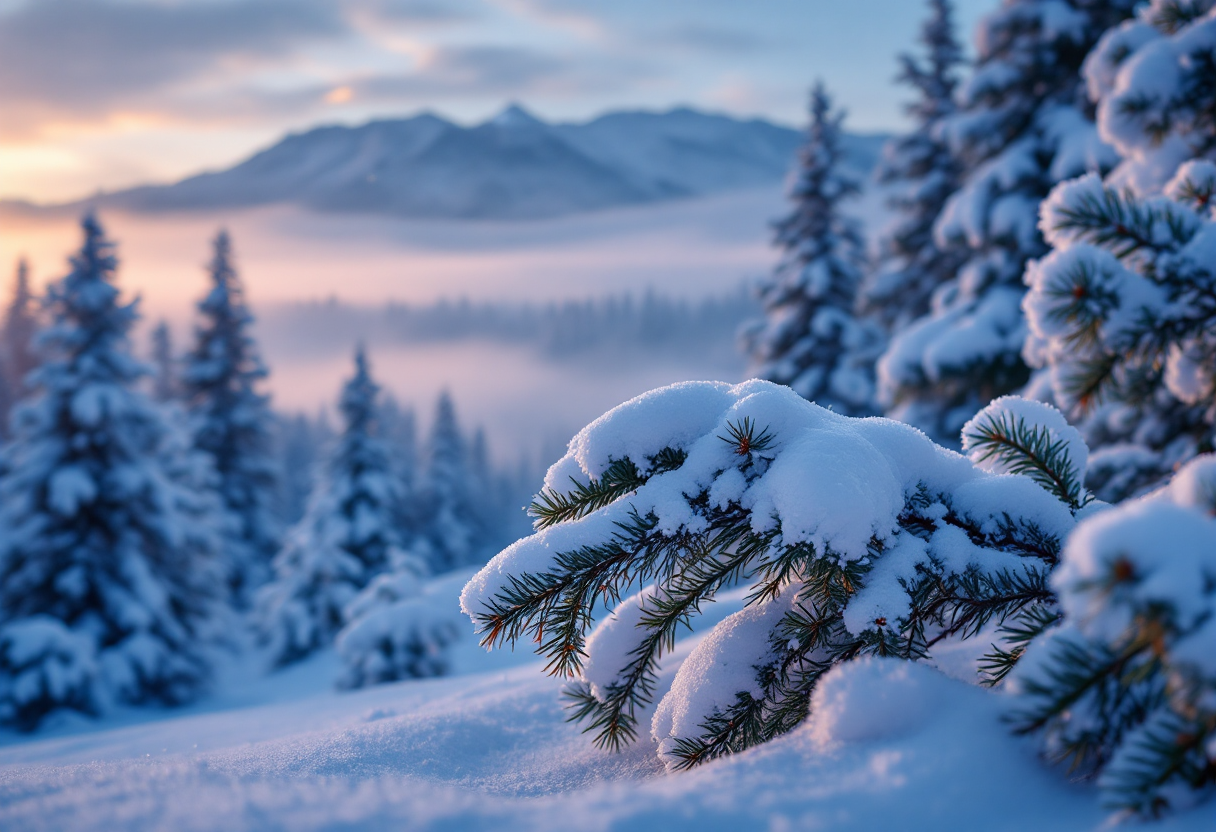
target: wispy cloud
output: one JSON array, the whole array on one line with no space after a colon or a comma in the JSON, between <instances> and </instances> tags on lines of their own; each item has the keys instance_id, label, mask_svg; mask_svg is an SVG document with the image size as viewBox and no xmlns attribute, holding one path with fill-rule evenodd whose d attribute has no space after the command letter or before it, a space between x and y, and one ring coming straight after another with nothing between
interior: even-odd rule
<instances>
[{"instance_id":1,"label":"wispy cloud","mask_svg":"<svg viewBox=\"0 0 1216 832\"><path fill-rule=\"evenodd\" d=\"M332 4L310 0L238 0L234 2L173 4L120 2L106 0L36 0L0 17L0 96L7 112L6 124L13 125L25 119L63 115L78 117L101 114L233 60L278 60L306 41L344 37L348 26Z\"/></svg>"}]
</instances>

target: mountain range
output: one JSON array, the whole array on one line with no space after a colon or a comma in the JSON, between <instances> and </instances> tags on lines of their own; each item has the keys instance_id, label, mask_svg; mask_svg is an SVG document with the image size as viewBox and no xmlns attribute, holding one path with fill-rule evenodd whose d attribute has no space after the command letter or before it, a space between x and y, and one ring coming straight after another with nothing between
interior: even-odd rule
<instances>
[{"instance_id":1,"label":"mountain range","mask_svg":"<svg viewBox=\"0 0 1216 832\"><path fill-rule=\"evenodd\" d=\"M145 212L223 209L287 202L319 211L376 213L418 218L495 219L536 219L710 194L777 183L787 174L803 136L798 131L759 119L743 120L682 108L660 113L633 111L611 113L583 123L546 123L515 104L484 123L465 127L428 113L408 118L377 120L358 126L325 126L290 135L229 169L198 174L172 184L143 186L89 198L88 204ZM846 135L847 164L860 176L870 173L886 138L880 135Z\"/></svg>"}]
</instances>

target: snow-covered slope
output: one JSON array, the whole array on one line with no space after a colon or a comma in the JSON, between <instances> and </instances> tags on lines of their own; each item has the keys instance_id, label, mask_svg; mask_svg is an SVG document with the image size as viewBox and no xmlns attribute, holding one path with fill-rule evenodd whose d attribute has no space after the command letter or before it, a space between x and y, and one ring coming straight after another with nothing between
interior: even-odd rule
<instances>
[{"instance_id":1,"label":"snow-covered slope","mask_svg":"<svg viewBox=\"0 0 1216 832\"><path fill-rule=\"evenodd\" d=\"M624 112L609 114L586 123L546 124L514 104L485 123L465 128L428 113L405 119L374 121L358 127L328 126L293 135L228 170L199 174L172 185L141 187L96 198L90 202L142 211L213 209L286 202L325 211L385 213L413 217L531 219L700 195L778 182L787 172L801 137L797 131L760 120L743 121L681 108L664 113ZM846 142L855 173L866 176L880 152L883 136L850 136Z\"/></svg>"},{"instance_id":2,"label":"snow-covered slope","mask_svg":"<svg viewBox=\"0 0 1216 832\"><path fill-rule=\"evenodd\" d=\"M759 748L680 774L664 774L648 735L619 754L597 751L562 710L560 685L525 655L481 652L468 634L453 663L459 676L339 693L331 685L338 669L331 653L266 679L229 684L213 701L184 711L131 713L98 725L77 722L32 738L0 733L0 829L10 832L269 830L498 830L502 832L642 830L799 830L933 832L1097 832L1111 827L1091 785L1067 783L1066 773L1040 764L1029 741L1016 739L1002 721L1006 697L954 680L929 667L891 660L870 660L842 665L820 684L809 723ZM1213 807L1208 803L1142 827L1153 832L1205 832L1212 828ZM662 666L659 694L665 691L699 636L683 639ZM744 592L734 592L706 609L697 626L709 626L740 607ZM463 575L444 581L454 607Z\"/></svg>"}]
</instances>

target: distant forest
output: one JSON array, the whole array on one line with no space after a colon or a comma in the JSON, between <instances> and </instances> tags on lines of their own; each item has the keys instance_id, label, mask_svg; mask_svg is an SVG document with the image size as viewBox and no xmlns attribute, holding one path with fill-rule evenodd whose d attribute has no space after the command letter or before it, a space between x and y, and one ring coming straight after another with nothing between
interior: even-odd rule
<instances>
[{"instance_id":1,"label":"distant forest","mask_svg":"<svg viewBox=\"0 0 1216 832\"><path fill-rule=\"evenodd\" d=\"M382 306L362 306L331 300L294 303L265 307L259 324L266 337L300 352L329 349L331 344L347 345L362 338L416 344L481 339L534 347L543 357L558 359L626 349L677 355L719 353L735 359L734 334L746 319L755 317L759 306L743 287L732 294L693 300L672 297L649 292L639 297L623 294L599 298L541 303L456 300L441 300L427 304L392 303Z\"/></svg>"}]
</instances>

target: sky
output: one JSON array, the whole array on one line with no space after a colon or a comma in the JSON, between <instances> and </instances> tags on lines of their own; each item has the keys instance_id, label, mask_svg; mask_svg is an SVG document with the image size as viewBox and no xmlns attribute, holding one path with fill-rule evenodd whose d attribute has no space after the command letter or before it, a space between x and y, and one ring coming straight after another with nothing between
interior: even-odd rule
<instances>
[{"instance_id":1,"label":"sky","mask_svg":"<svg viewBox=\"0 0 1216 832\"><path fill-rule=\"evenodd\" d=\"M892 83L896 54L912 47L925 4L912 0L277 0L0 0L0 197L54 203L135 184L170 181L201 170L226 167L289 132L324 123L353 123L429 110L463 123L477 123L514 101L550 120L581 120L618 108L662 109L682 105L796 124L802 121L807 87L821 77L847 109L854 131L898 130L904 91ZM956 0L959 25L965 34L997 0Z\"/></svg>"}]
</instances>

